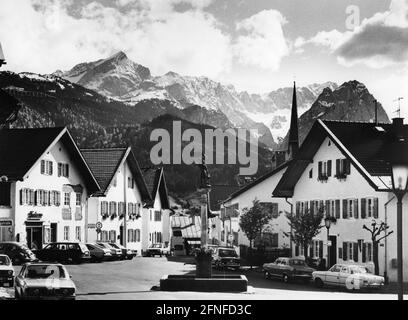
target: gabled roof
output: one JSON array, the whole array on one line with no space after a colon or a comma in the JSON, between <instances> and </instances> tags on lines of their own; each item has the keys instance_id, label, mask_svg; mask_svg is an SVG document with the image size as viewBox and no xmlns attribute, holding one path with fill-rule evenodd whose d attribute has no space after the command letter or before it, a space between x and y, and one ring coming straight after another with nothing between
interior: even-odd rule
<instances>
[{"instance_id":1,"label":"gabled roof","mask_svg":"<svg viewBox=\"0 0 408 320\"><path fill-rule=\"evenodd\" d=\"M272 170L268 172L254 181L246 185L230 195L223 203L229 202L230 201L236 198L240 195L244 193L257 185L262 182L276 174L282 170L289 166L289 164L294 160L291 160L284 163Z\"/></svg>"},{"instance_id":2,"label":"gabled roof","mask_svg":"<svg viewBox=\"0 0 408 320\"><path fill-rule=\"evenodd\" d=\"M363 176L372 187L378 191L383 191L387 190L387 185L379 183L383 178L388 179L391 174L391 168L387 160L387 146L395 140L395 126L392 124L382 124L355 122L327 121L317 120L313 126L301 147L298 154L285 173L272 194L276 197L292 197L294 188L302 174L309 164L325 139L329 137L343 154ZM403 130L403 135L408 137L408 125L404 125Z\"/></svg>"},{"instance_id":3,"label":"gabled roof","mask_svg":"<svg viewBox=\"0 0 408 320\"><path fill-rule=\"evenodd\" d=\"M154 203L156 196L158 190L159 192L160 199L161 203L163 209L170 209L170 205L167 188L164 172L164 168L144 168L142 170L145 181L151 197L152 201L149 205L150 207L154 205Z\"/></svg>"},{"instance_id":4,"label":"gabled roof","mask_svg":"<svg viewBox=\"0 0 408 320\"><path fill-rule=\"evenodd\" d=\"M148 202L151 200L149 192L142 174L136 159L130 147L128 148L96 149L80 149L84 157L91 169L101 187L101 191L96 196L102 196L106 195L120 166L126 161L127 161L142 197L143 202Z\"/></svg>"},{"instance_id":5,"label":"gabled roof","mask_svg":"<svg viewBox=\"0 0 408 320\"><path fill-rule=\"evenodd\" d=\"M0 130L0 176L5 176L11 181L22 181L44 154L46 154L60 140L70 153L71 158L78 166L80 172L85 180L87 188L91 194L100 190L99 185L81 154L76 144L66 128L40 128L38 129L6 129Z\"/></svg>"}]
</instances>

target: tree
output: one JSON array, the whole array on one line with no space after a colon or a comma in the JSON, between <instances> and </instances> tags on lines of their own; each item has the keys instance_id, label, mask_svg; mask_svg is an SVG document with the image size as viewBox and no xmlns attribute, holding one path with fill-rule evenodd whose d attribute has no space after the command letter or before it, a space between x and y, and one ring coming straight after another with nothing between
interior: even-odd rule
<instances>
[{"instance_id":1,"label":"tree","mask_svg":"<svg viewBox=\"0 0 408 320\"><path fill-rule=\"evenodd\" d=\"M258 236L262 236L262 233L272 218L272 212L262 205L259 200L255 199L251 208L244 208L240 220L240 229L244 232L250 243L250 252L252 252L253 245L254 241Z\"/></svg>"},{"instance_id":2,"label":"tree","mask_svg":"<svg viewBox=\"0 0 408 320\"><path fill-rule=\"evenodd\" d=\"M384 239L394 232L393 231L387 232L388 228L390 227L383 222L377 223L374 219L371 224L371 229L365 225L363 225L363 228L371 233L371 238L373 245L373 260L375 271L375 275L379 275L379 271L378 250L380 241ZM385 234L385 235L381 237L382 232L386 233Z\"/></svg>"},{"instance_id":3,"label":"tree","mask_svg":"<svg viewBox=\"0 0 408 320\"><path fill-rule=\"evenodd\" d=\"M289 224L291 228L291 233L285 233L285 235L291 237L292 241L298 246L303 247L306 261L308 257L308 249L313 239L320 233L320 229L323 228L322 222L324 215L324 209L323 208L317 211L319 212L313 214L309 209L303 214L297 214L293 215L287 212L286 216L289 221Z\"/></svg>"}]
</instances>

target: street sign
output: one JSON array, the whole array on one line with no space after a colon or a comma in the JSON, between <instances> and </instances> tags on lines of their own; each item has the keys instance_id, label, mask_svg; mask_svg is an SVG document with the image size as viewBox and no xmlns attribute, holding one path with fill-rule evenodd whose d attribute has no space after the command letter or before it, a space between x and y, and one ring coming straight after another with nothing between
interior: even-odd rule
<instances>
[{"instance_id":1,"label":"street sign","mask_svg":"<svg viewBox=\"0 0 408 320\"><path fill-rule=\"evenodd\" d=\"M232 236L231 233L228 237L228 241L231 242L234 240L233 234Z\"/></svg>"},{"instance_id":2,"label":"street sign","mask_svg":"<svg viewBox=\"0 0 408 320\"><path fill-rule=\"evenodd\" d=\"M103 225L101 222L97 222L95 226L96 226L96 229L102 229Z\"/></svg>"}]
</instances>

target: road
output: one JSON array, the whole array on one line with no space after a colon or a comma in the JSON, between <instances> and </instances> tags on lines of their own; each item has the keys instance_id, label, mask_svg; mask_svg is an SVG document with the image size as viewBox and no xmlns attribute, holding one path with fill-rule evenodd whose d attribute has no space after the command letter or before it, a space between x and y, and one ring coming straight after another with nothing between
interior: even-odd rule
<instances>
[{"instance_id":1,"label":"road","mask_svg":"<svg viewBox=\"0 0 408 320\"><path fill-rule=\"evenodd\" d=\"M166 292L158 290L160 278L164 275L194 273L196 267L189 260L173 258L144 258L138 257L131 261L121 261L76 265L68 265L67 267L77 287L77 300L84 300L254 300L342 300L346 299L351 300L396 300L396 294L372 293L350 293L342 290L320 289L301 283L293 283L285 284L278 280L266 280L261 273L243 269L239 273L246 275L249 281L249 288L248 293L233 294L228 293ZM6 294L13 295L13 290L7 289L0 289L0 296ZM16 273L20 268L16 266Z\"/></svg>"}]
</instances>

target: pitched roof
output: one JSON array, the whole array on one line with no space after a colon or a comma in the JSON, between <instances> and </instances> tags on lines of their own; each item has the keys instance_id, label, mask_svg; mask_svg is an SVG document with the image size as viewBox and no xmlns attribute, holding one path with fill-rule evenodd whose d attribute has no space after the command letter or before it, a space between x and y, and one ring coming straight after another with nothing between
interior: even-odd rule
<instances>
[{"instance_id":1,"label":"pitched roof","mask_svg":"<svg viewBox=\"0 0 408 320\"><path fill-rule=\"evenodd\" d=\"M142 170L144 178L152 200L151 206L153 205L158 190L159 190L159 194L163 210L164 209L170 209L170 203L169 201L167 187L165 179L164 170L163 168L143 168Z\"/></svg>"},{"instance_id":2,"label":"pitched roof","mask_svg":"<svg viewBox=\"0 0 408 320\"><path fill-rule=\"evenodd\" d=\"M0 130L0 158L0 176L7 176L9 180L14 181L18 180L22 181L40 158L44 154L57 142L61 141L70 153L72 159L76 162L81 173L85 179L88 190L92 193L100 190L99 186L95 178L90 170L71 136L66 128L39 128L37 129L6 129Z\"/></svg>"},{"instance_id":3,"label":"pitched roof","mask_svg":"<svg viewBox=\"0 0 408 320\"><path fill-rule=\"evenodd\" d=\"M151 200L150 195L143 176L136 159L130 148L113 148L109 149L80 149L86 161L90 167L97 180L101 187L101 191L97 195L101 196L106 194L119 168L125 160L127 161L140 192L142 196L143 201L147 202Z\"/></svg>"},{"instance_id":4,"label":"pitched roof","mask_svg":"<svg viewBox=\"0 0 408 320\"><path fill-rule=\"evenodd\" d=\"M293 190L298 180L311 161L325 139L329 137L331 140L365 178L372 187L377 190L386 190L384 183L382 186L376 182L375 178L390 177L391 173L391 168L387 160L388 159L387 148L395 139L395 126L391 124L381 124L357 122L325 121L317 120L313 126L301 147L296 158L287 170L273 193L277 197L291 197L293 194ZM403 135L408 138L408 125L404 125L403 130Z\"/></svg>"},{"instance_id":5,"label":"pitched roof","mask_svg":"<svg viewBox=\"0 0 408 320\"><path fill-rule=\"evenodd\" d=\"M271 177L282 170L289 166L289 164L294 160L291 160L284 163L272 170L271 170L265 174L254 181L246 185L230 195L223 203L230 201L249 190L260 183Z\"/></svg>"}]
</instances>

